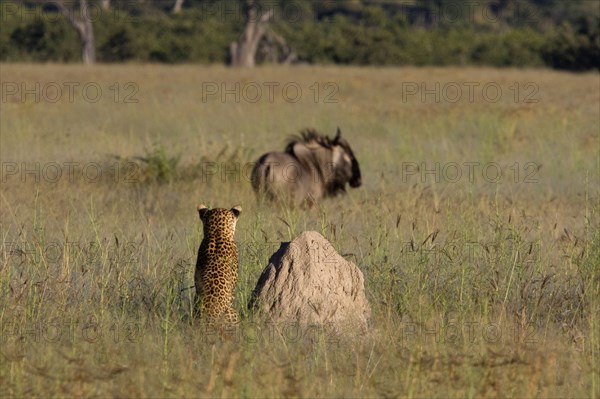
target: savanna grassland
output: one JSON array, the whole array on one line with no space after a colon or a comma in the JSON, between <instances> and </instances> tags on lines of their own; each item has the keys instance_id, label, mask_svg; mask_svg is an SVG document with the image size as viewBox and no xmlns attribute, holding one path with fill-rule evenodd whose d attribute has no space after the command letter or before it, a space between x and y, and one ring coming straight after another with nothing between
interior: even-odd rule
<instances>
[{"instance_id":1,"label":"savanna grassland","mask_svg":"<svg viewBox=\"0 0 600 399\"><path fill-rule=\"evenodd\" d=\"M102 66L3 64L2 69L1 149L0 390L1 397L100 396L219 397L597 397L600 393L600 279L599 186L600 78L598 73L574 74L550 71L477 68L415 68L263 67L247 71L222 67L138 65ZM372 307L372 330L357 337L338 337L325 330L299 330L293 325L261 325L245 309L258 277L279 244L308 229L322 232L343 256L355 262L364 273L367 295ZM362 168L363 186L309 210L258 206L248 180L249 163L268 150L283 149L287 137L308 126L333 136L338 125L352 146ZM240 276L235 299L243 320L234 338L223 340L192 320L193 269L202 232L196 208L199 202L218 207L243 206L236 233L240 256ZM222 82L230 92L221 98Z\"/></svg>"}]
</instances>

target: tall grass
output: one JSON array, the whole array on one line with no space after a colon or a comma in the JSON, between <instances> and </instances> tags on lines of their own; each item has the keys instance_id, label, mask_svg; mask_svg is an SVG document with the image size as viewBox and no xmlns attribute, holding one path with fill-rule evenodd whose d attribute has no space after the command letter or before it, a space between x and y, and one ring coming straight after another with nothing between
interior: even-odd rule
<instances>
[{"instance_id":1,"label":"tall grass","mask_svg":"<svg viewBox=\"0 0 600 399\"><path fill-rule=\"evenodd\" d=\"M134 81L138 85L137 104L102 97L97 103L86 102L78 91L74 101L51 102L8 96L2 106L0 154L3 166L0 215L2 258L0 273L1 393L5 396L228 396L598 397L600 265L598 139L598 74L576 75L537 70L449 69L261 68L247 72L216 67L112 66L2 65L2 82L97 82L102 87ZM335 336L323 329L299 330L294 324L260 324L245 310L258 276L280 244L309 229L322 232L342 255L362 268L373 313L370 333L353 339ZM363 172L364 186L308 210L258 205L243 170L264 151L282 148L286 137L309 125L332 135L338 124L355 151ZM225 341L192 318L194 264L202 233L195 206L200 202L219 207L243 206L236 234L240 255L240 272L235 304L243 319L238 332ZM272 102L264 95L259 102L202 100L202 82L298 82L304 93L297 103L286 102L278 88ZM497 102L462 97L457 103L403 95L403 82L447 83L458 82L498 83L504 94ZM315 102L309 87L331 81L339 88L336 103ZM514 100L514 83L537 85L537 104ZM463 175L456 180L451 164L459 164ZM54 173L57 164L64 174L56 180Z\"/></svg>"}]
</instances>

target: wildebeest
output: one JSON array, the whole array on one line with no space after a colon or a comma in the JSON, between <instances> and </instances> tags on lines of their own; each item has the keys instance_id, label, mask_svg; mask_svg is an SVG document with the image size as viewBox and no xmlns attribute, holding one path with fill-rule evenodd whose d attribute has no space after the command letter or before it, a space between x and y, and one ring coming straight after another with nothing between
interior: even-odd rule
<instances>
[{"instance_id":1,"label":"wildebeest","mask_svg":"<svg viewBox=\"0 0 600 399\"><path fill-rule=\"evenodd\" d=\"M324 197L334 196L341 193L345 193L346 183L355 188L361 186L361 174L359 165L348 142L341 135L339 127L334 139L319 134L313 129L306 129L300 132L300 136L295 136L288 142L284 152L270 152L261 156L254 167L252 174L252 186L259 196L278 201L291 205L312 205Z\"/></svg>"}]
</instances>

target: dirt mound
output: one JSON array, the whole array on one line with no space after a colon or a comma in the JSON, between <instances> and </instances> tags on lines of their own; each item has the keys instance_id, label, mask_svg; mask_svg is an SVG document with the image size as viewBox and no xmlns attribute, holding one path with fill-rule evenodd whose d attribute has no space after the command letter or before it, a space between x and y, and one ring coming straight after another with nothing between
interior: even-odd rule
<instances>
[{"instance_id":1,"label":"dirt mound","mask_svg":"<svg viewBox=\"0 0 600 399\"><path fill-rule=\"evenodd\" d=\"M272 255L254 290L249 307L273 322L294 322L304 326L317 326L331 327L338 331L366 331L370 314L370 306L365 295L363 274L355 264L344 259L322 235L313 231L303 233L289 243L282 243L278 251Z\"/></svg>"}]
</instances>

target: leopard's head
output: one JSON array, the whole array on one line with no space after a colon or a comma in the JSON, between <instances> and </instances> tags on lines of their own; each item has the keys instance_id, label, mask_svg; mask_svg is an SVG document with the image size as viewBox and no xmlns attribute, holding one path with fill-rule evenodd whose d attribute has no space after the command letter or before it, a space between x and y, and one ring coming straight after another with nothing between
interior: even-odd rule
<instances>
[{"instance_id":1,"label":"leopard's head","mask_svg":"<svg viewBox=\"0 0 600 399\"><path fill-rule=\"evenodd\" d=\"M233 239L237 220L242 210L241 206L235 206L230 209L218 208L209 209L206 205L199 205L198 208L199 216L203 223L204 227L204 237L222 237L228 239Z\"/></svg>"}]
</instances>

